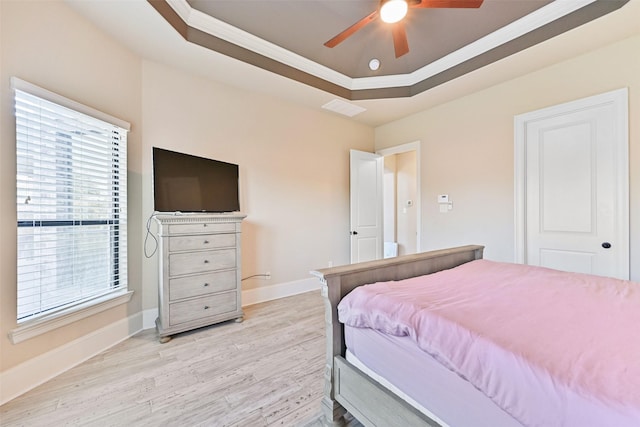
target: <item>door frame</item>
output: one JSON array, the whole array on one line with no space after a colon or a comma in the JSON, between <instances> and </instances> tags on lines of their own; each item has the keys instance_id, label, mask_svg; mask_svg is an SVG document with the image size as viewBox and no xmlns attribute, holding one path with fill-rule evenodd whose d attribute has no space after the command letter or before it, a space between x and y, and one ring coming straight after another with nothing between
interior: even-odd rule
<instances>
[{"instance_id":1,"label":"door frame","mask_svg":"<svg viewBox=\"0 0 640 427\"><path fill-rule=\"evenodd\" d=\"M618 234L615 239L625 248L622 252L626 254L620 262L622 268L629 274L629 145L628 118L628 88L624 88L518 115L514 117L515 187L515 262L524 264L526 260L526 154L526 130L528 123L541 119L574 111L609 104L613 106L615 113L615 130L617 142L616 147L620 148L615 156L617 176L617 208L618 214L616 219Z\"/></svg>"},{"instance_id":2,"label":"door frame","mask_svg":"<svg viewBox=\"0 0 640 427\"><path fill-rule=\"evenodd\" d=\"M421 240L422 230L421 225L422 221L421 204L421 143L420 140L375 151L378 155L385 156L405 153L408 152L415 151L416 155L416 197L414 202L414 206L416 210L416 230L417 234L416 239L416 253L421 252Z\"/></svg>"}]
</instances>

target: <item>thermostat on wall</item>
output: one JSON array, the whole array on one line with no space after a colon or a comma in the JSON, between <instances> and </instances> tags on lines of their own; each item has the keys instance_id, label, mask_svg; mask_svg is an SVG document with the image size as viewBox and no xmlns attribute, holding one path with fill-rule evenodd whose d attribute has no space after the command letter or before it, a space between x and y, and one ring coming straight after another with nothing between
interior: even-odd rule
<instances>
[{"instance_id":1,"label":"thermostat on wall","mask_svg":"<svg viewBox=\"0 0 640 427\"><path fill-rule=\"evenodd\" d=\"M441 194L443 195L438 195L438 203L449 203L449 196L446 194Z\"/></svg>"}]
</instances>

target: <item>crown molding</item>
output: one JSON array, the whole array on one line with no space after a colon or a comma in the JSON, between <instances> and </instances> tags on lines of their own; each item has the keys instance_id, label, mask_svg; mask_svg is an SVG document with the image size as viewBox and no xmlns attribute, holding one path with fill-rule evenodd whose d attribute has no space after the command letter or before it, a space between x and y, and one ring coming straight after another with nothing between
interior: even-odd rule
<instances>
[{"instance_id":1,"label":"crown molding","mask_svg":"<svg viewBox=\"0 0 640 427\"><path fill-rule=\"evenodd\" d=\"M407 86L415 84L463 63L513 40L593 3L598 0L576 0L574 1L555 1L467 45L421 68L410 74L403 76L403 85ZM364 82L361 87L356 80L364 79L356 79L353 89L370 89L382 87L389 87L391 82ZM384 85L379 87L380 83Z\"/></svg>"},{"instance_id":2,"label":"crown molding","mask_svg":"<svg viewBox=\"0 0 640 427\"><path fill-rule=\"evenodd\" d=\"M192 8L186 0L148 0L168 22L162 5L168 5L189 29L183 36L189 41L262 68L350 100L409 97L520 51L620 8L630 0L557 0L411 73L369 77L352 78L267 41Z\"/></svg>"},{"instance_id":3,"label":"crown molding","mask_svg":"<svg viewBox=\"0 0 640 427\"><path fill-rule=\"evenodd\" d=\"M328 67L322 65L265 40L191 7L186 0L167 0L167 2L189 26L248 50L299 70L349 89L352 83L353 79Z\"/></svg>"}]
</instances>

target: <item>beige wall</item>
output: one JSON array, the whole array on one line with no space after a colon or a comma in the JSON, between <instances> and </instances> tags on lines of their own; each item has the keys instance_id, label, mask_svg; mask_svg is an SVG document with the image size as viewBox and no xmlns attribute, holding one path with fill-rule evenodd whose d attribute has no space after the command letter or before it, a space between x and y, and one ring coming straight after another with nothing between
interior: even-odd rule
<instances>
[{"instance_id":1,"label":"beige wall","mask_svg":"<svg viewBox=\"0 0 640 427\"><path fill-rule=\"evenodd\" d=\"M15 124L10 76L15 76L129 122L133 125L129 137L128 177L130 202L139 199L141 185L140 130L141 116L140 89L141 63L140 59L102 34L61 2L3 2L1 17L1 41L2 73L0 83L0 147L1 153L0 180L1 184L0 211L2 215L1 228L0 263L2 270L0 277L0 372L139 311L142 305L140 255L141 213L139 204L129 202L129 287L136 292L129 304L108 310L90 318L15 345L9 342L7 334L16 324L16 226L15 195Z\"/></svg>"},{"instance_id":2,"label":"beige wall","mask_svg":"<svg viewBox=\"0 0 640 427\"><path fill-rule=\"evenodd\" d=\"M417 205L416 201L417 165L415 151L408 151L403 153L384 155L383 221L383 238L384 242L397 242L397 255L403 255L417 252ZM406 204L409 200L413 201L410 207Z\"/></svg>"},{"instance_id":3,"label":"beige wall","mask_svg":"<svg viewBox=\"0 0 640 427\"><path fill-rule=\"evenodd\" d=\"M145 216L152 215L151 162L151 148L155 146L239 164L241 210L248 215L243 224L242 249L243 277L271 271L271 280L250 279L242 283L243 290L309 278L309 270L326 267L329 260L336 265L348 263L349 199L349 149L373 151L373 129L330 114L298 107L264 96L223 85L151 62L145 62L143 68L144 155L143 190L143 208ZM155 282L157 259L148 259L145 263L145 274L155 279L146 281L144 308L157 307Z\"/></svg>"},{"instance_id":4,"label":"beige wall","mask_svg":"<svg viewBox=\"0 0 640 427\"><path fill-rule=\"evenodd\" d=\"M100 329L133 316L140 320L142 311L157 309L157 257L148 259L143 256L144 227L152 209L151 170L151 146L157 146L237 163L241 171L241 209L249 215L243 227L243 275L270 271L273 279L244 281L243 290L309 278L309 270L326 266L329 260L337 265L348 262L349 148L373 151L374 129L328 113L302 108L268 97L229 87L142 59L108 38L60 1L0 2L0 92L0 195L1 234L0 259L0 374L69 344ZM129 138L129 286L136 293L130 303L16 345L10 344L6 333L16 325L15 133L10 76L16 76L130 122L133 126Z\"/></svg>"},{"instance_id":5,"label":"beige wall","mask_svg":"<svg viewBox=\"0 0 640 427\"><path fill-rule=\"evenodd\" d=\"M415 150L394 155L397 157L397 200L396 204L397 208L396 216L397 220L397 241L399 245L398 250L399 255L415 253L417 249L417 233L416 194L416 175L417 173L416 154ZM411 207L406 203L410 200L412 201Z\"/></svg>"},{"instance_id":6,"label":"beige wall","mask_svg":"<svg viewBox=\"0 0 640 427\"><path fill-rule=\"evenodd\" d=\"M397 214L396 197L396 171L397 167L396 163L396 155L384 156L383 183L383 242L397 242L396 221L396 212Z\"/></svg>"},{"instance_id":7,"label":"beige wall","mask_svg":"<svg viewBox=\"0 0 640 427\"><path fill-rule=\"evenodd\" d=\"M376 129L376 150L417 140L422 141L422 239L421 246L424 250L461 244L474 243L486 245L486 258L508 261L514 260L514 138L513 121L515 115L624 87L629 87L630 159L631 279L640 280L640 54L640 36L636 36L563 62L380 127ZM453 210L445 214L439 214L436 199L437 194L448 194L453 202Z\"/></svg>"}]
</instances>

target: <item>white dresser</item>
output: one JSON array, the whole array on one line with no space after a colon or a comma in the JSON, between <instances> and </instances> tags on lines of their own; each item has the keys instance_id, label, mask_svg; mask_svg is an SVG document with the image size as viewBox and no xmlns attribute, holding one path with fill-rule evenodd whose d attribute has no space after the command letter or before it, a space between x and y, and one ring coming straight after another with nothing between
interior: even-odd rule
<instances>
[{"instance_id":1,"label":"white dresser","mask_svg":"<svg viewBox=\"0 0 640 427\"><path fill-rule=\"evenodd\" d=\"M156 214L155 219L159 225L159 316L156 322L158 332L161 342L168 342L170 335L232 319L241 321L243 316L241 305L241 223L246 215L238 213L223 214Z\"/></svg>"}]
</instances>

